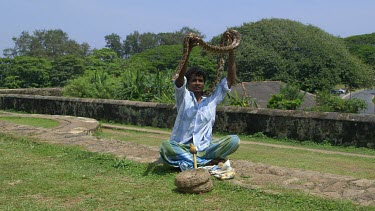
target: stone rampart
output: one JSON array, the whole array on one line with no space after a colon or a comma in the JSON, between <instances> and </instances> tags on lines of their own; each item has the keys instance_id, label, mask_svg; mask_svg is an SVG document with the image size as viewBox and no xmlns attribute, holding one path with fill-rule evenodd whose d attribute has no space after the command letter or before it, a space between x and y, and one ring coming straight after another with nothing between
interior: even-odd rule
<instances>
[{"instance_id":1,"label":"stone rampart","mask_svg":"<svg viewBox=\"0 0 375 211\"><path fill-rule=\"evenodd\" d=\"M62 96L63 94L62 95L63 88L22 88L18 89L0 89L0 94L17 94L30 95L34 95L51 96Z\"/></svg>"}]
</instances>

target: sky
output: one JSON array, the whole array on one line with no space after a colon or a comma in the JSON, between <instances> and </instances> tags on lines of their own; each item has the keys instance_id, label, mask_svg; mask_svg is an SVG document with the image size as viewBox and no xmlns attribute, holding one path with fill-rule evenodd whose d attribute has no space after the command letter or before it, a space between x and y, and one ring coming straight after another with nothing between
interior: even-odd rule
<instances>
[{"instance_id":1,"label":"sky","mask_svg":"<svg viewBox=\"0 0 375 211\"><path fill-rule=\"evenodd\" d=\"M207 40L222 33L228 28L262 20L262 19L277 18L287 19L318 27L332 35L342 37L372 33L375 32L375 0L247 0L156 0L0 0L0 57L4 49L14 47L13 37L19 37L24 30L31 34L36 30L45 30L60 29L67 33L70 39L74 40L81 44L86 41L92 48L105 48L105 36L114 33L118 35L123 39L128 35L136 31L143 33L149 32L154 33L179 31L182 27L187 26L198 30L205 35Z\"/></svg>"}]
</instances>

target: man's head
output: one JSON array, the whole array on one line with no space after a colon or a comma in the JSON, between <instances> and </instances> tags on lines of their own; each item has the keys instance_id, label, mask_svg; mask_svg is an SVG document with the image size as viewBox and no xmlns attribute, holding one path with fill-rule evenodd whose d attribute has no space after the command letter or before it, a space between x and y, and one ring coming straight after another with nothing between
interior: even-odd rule
<instances>
[{"instance_id":1,"label":"man's head","mask_svg":"<svg viewBox=\"0 0 375 211\"><path fill-rule=\"evenodd\" d=\"M195 93L196 92L203 93L203 90L206 78L206 74L203 70L198 67L192 67L190 68L189 68L185 75L185 76L187 79L187 85L189 90Z\"/></svg>"}]
</instances>

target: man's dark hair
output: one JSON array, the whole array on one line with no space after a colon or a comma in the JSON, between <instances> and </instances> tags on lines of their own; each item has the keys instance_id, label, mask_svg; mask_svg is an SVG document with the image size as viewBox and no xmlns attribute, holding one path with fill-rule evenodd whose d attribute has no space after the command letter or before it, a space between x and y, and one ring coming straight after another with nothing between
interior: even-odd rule
<instances>
[{"instance_id":1,"label":"man's dark hair","mask_svg":"<svg viewBox=\"0 0 375 211\"><path fill-rule=\"evenodd\" d=\"M205 83L206 79L206 75L205 71L200 68L201 67L194 66L192 67L190 67L187 71L185 75L185 76L187 79L187 83L189 83L190 78L191 80L192 75L198 76L202 76Z\"/></svg>"}]
</instances>

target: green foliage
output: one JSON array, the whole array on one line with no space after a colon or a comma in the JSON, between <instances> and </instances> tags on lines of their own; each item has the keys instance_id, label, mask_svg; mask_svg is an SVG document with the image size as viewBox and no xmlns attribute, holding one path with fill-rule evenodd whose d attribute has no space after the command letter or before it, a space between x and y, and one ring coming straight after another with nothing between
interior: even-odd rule
<instances>
[{"instance_id":1,"label":"green foliage","mask_svg":"<svg viewBox=\"0 0 375 211\"><path fill-rule=\"evenodd\" d=\"M117 55L119 58L123 58L125 53L121 42L121 37L118 35L113 33L109 35L106 35L105 38L106 44L105 48L106 47L113 50Z\"/></svg>"},{"instance_id":2,"label":"green foliage","mask_svg":"<svg viewBox=\"0 0 375 211\"><path fill-rule=\"evenodd\" d=\"M84 63L85 71L90 71L105 72L114 77L118 77L121 75L123 63L124 63L124 60L118 58L116 53L111 49L105 48L101 48L103 49L97 49L93 50L93 54L87 57L86 56Z\"/></svg>"},{"instance_id":3,"label":"green foliage","mask_svg":"<svg viewBox=\"0 0 375 211\"><path fill-rule=\"evenodd\" d=\"M300 91L299 87L294 85L287 84L284 86L280 85L280 94L276 94L272 95L267 104L267 108L278 109L291 110L295 110L300 107L303 101L303 98L305 94Z\"/></svg>"},{"instance_id":4,"label":"green foliage","mask_svg":"<svg viewBox=\"0 0 375 211\"><path fill-rule=\"evenodd\" d=\"M156 73L158 70L173 69L178 65L178 61L181 57L181 53L182 51L181 46L173 45L169 46L163 46L157 47L135 55L126 60L124 67L127 69L144 71L151 73Z\"/></svg>"},{"instance_id":5,"label":"green foliage","mask_svg":"<svg viewBox=\"0 0 375 211\"><path fill-rule=\"evenodd\" d=\"M157 73L155 72L171 69L176 69L182 55L182 45L167 45L165 46L159 46L154 48L135 55L126 60L125 65L124 64L125 69L131 69L135 70L138 69L142 71L146 71L150 73ZM199 66L203 69L206 70L211 78L217 68L217 64L216 59L211 55L203 54L200 48L196 46L191 53L189 60L189 66Z\"/></svg>"},{"instance_id":6,"label":"green foliage","mask_svg":"<svg viewBox=\"0 0 375 211\"><path fill-rule=\"evenodd\" d=\"M169 103L174 102L174 95L173 84L171 79L175 68L181 58L181 46L173 45L168 46L160 46L135 55L124 61L118 59L115 53L109 49L94 50L93 54L86 59L86 74L76 80L71 81L64 90L64 94L68 96L83 97L93 97L98 96L94 84L91 84L91 77L90 72L97 72L95 73L105 72L112 77L112 91L107 88L107 92L111 95L103 95L107 98L128 100L151 101ZM207 70L209 77L213 75L216 68L216 61L209 55L202 56L199 48L195 48L191 54L190 65L198 65ZM89 91L84 90L89 89Z\"/></svg>"},{"instance_id":7,"label":"green foliage","mask_svg":"<svg viewBox=\"0 0 375 211\"><path fill-rule=\"evenodd\" d=\"M59 29L55 30L35 30L31 36L28 31L23 31L19 37L12 37L15 44L14 48L9 48L4 51L4 56L8 57L25 56L37 57L50 58L54 58L65 55L70 54L80 57L88 56L90 46L87 43L79 44L76 41L69 39L68 35L63 31Z\"/></svg>"},{"instance_id":8,"label":"green foliage","mask_svg":"<svg viewBox=\"0 0 375 211\"><path fill-rule=\"evenodd\" d=\"M257 108L258 106L255 99L247 96L239 96L237 91L234 91L234 95L228 94L227 95L224 99L222 103L224 105L234 106L245 107Z\"/></svg>"},{"instance_id":9,"label":"green foliage","mask_svg":"<svg viewBox=\"0 0 375 211\"><path fill-rule=\"evenodd\" d=\"M84 76L71 80L67 86L65 86L63 92L64 96L78 97L83 98L94 98L111 99L115 96L115 92L118 88L118 80L115 78L109 76L108 73L104 72L92 71L87 71Z\"/></svg>"},{"instance_id":10,"label":"green foliage","mask_svg":"<svg viewBox=\"0 0 375 211\"><path fill-rule=\"evenodd\" d=\"M341 98L337 96L335 96L327 92L322 91L317 94L316 100L318 105L314 108L313 109L314 111L333 112L353 113L357 113L362 110L367 108L367 105L365 101L358 99L354 98L346 100Z\"/></svg>"},{"instance_id":11,"label":"green foliage","mask_svg":"<svg viewBox=\"0 0 375 211\"><path fill-rule=\"evenodd\" d=\"M178 172L159 165L150 166L123 159L117 159L113 156L85 151L76 148L54 145L42 144L23 139L16 139L0 134L0 143L3 149L0 164L3 168L0 174L4 184L0 193L0 210L52 210L64 208L70 210L105 210L109 208L113 210L196 210L219 210L234 207L239 210L259 209L264 210L349 210L372 209L368 207L360 207L348 202L329 200L280 189L278 189L276 194L269 191L256 190L249 188L243 188L227 182L213 180L215 189L211 192L206 194L181 194L175 191L175 186L173 182ZM41 200L41 197L48 196L48 200ZM165 204L170 198L174 199Z\"/></svg>"},{"instance_id":12,"label":"green foliage","mask_svg":"<svg viewBox=\"0 0 375 211\"><path fill-rule=\"evenodd\" d=\"M120 79L120 85L115 94L115 99L131 100L144 101L150 101L168 103L174 102L174 94L173 83L171 79L172 74L172 70L158 71L157 73L145 74L140 70L133 71L125 70Z\"/></svg>"},{"instance_id":13,"label":"green foliage","mask_svg":"<svg viewBox=\"0 0 375 211\"><path fill-rule=\"evenodd\" d=\"M351 98L353 99L346 100L345 103L345 111L343 112L352 113L358 113L358 112L367 108L367 106L366 101L355 98Z\"/></svg>"},{"instance_id":14,"label":"green foliage","mask_svg":"<svg viewBox=\"0 0 375 211\"><path fill-rule=\"evenodd\" d=\"M24 32L18 37L13 38L15 46L3 52L10 58L0 58L0 87L9 88L19 88L61 86L67 86L66 91L71 95L92 97L97 96L119 99L143 99L149 101L170 102L171 88L165 88L172 83L168 77L175 69L181 58L182 52L182 41L185 34L192 32L204 37L199 31L184 26L181 30L170 33L140 33L136 31L128 36L123 40L116 34L105 35L106 48L90 51L87 44L79 44L69 38L67 34L61 30L38 30L31 34ZM266 19L253 23L246 23L236 29L242 34L242 41L240 47L235 51L238 75L242 81L263 80L279 80L293 84L298 84L302 90L314 92L318 90L330 89L337 84L343 84L350 89L362 87L371 87L374 83L375 71L356 57L350 55L344 44L344 40L330 35L316 27L310 25L306 26L298 22L280 19ZM207 86L215 78L217 63L216 55L204 52L197 46L192 52L189 61L189 66L199 66L206 70L208 75ZM371 65L373 38L373 34L362 37L345 38L345 42L350 44L349 48L359 52L357 56L362 59L367 57L367 63ZM235 97L231 103L240 105L251 104L250 99L240 99ZM101 79L95 85L90 83L92 77ZM219 36L212 38L212 43L217 43ZM99 88L104 84L109 85L107 88ZM99 94L100 90L105 90L105 94ZM166 85L161 88L154 88L161 85ZM289 98L285 93L283 97Z\"/></svg>"},{"instance_id":15,"label":"green foliage","mask_svg":"<svg viewBox=\"0 0 375 211\"><path fill-rule=\"evenodd\" d=\"M52 61L52 68L49 74L50 74L51 86L54 87L62 87L66 84L68 80L75 78L83 74L84 72L84 60L80 58L76 57L72 55L66 55L57 58Z\"/></svg>"},{"instance_id":16,"label":"green foliage","mask_svg":"<svg viewBox=\"0 0 375 211\"><path fill-rule=\"evenodd\" d=\"M69 81L65 87L63 92L65 96L88 98L95 98L114 99L114 96L116 96L116 90L118 90L120 83L119 78L118 78L121 74L122 70L121 68L123 60L119 59L116 54L113 50L106 48L102 48L104 49L94 50L92 55L88 56L84 61L85 73L81 76Z\"/></svg>"},{"instance_id":17,"label":"green foliage","mask_svg":"<svg viewBox=\"0 0 375 211\"><path fill-rule=\"evenodd\" d=\"M84 70L84 60L73 55L66 55L49 60L41 58L22 56L18 56L14 58L0 58L0 87L11 88L28 88L33 87L40 88L53 86L54 87L61 87L65 85L67 81L83 74Z\"/></svg>"},{"instance_id":18,"label":"green foliage","mask_svg":"<svg viewBox=\"0 0 375 211\"><path fill-rule=\"evenodd\" d=\"M0 116L0 120L16 124L22 125L26 125L35 127L52 128L59 126L61 124L57 121L52 119L43 118L29 117L11 116Z\"/></svg>"},{"instance_id":19,"label":"green foliage","mask_svg":"<svg viewBox=\"0 0 375 211\"><path fill-rule=\"evenodd\" d=\"M303 102L299 99L289 100L285 99L287 98L283 95L285 94L276 94L272 95L267 104L267 108L277 109L290 110L296 110L302 103Z\"/></svg>"},{"instance_id":20,"label":"green foliage","mask_svg":"<svg viewBox=\"0 0 375 211\"><path fill-rule=\"evenodd\" d=\"M152 79L152 83L154 87L153 92L154 93L153 97L153 101L161 103L173 103L175 102L174 95L174 85L172 80L171 80L173 73L174 75L174 70L167 70L165 71L158 71Z\"/></svg>"},{"instance_id":21,"label":"green foliage","mask_svg":"<svg viewBox=\"0 0 375 211\"><path fill-rule=\"evenodd\" d=\"M49 72L52 67L51 62L46 59L42 58L38 58L25 56L19 56L10 61L9 59L1 60L6 62L2 62L2 69L4 80L2 83L2 86L8 88L37 88L48 87L50 84L49 76Z\"/></svg>"},{"instance_id":22,"label":"green foliage","mask_svg":"<svg viewBox=\"0 0 375 211\"><path fill-rule=\"evenodd\" d=\"M140 69L135 71L126 71L122 74L121 79L121 84L117 91L116 90L116 94L115 98L120 99L128 100L145 101L151 101L153 97L153 95L152 90L155 88L152 83L149 83L152 77L150 74L143 74Z\"/></svg>"},{"instance_id":23,"label":"green foliage","mask_svg":"<svg viewBox=\"0 0 375 211\"><path fill-rule=\"evenodd\" d=\"M352 56L347 49L342 39L333 36L316 27L289 20L281 19L264 19L260 21L252 23L245 23L241 26L236 28L242 34L242 42L240 46L236 51L236 58L239 78L243 81L251 81L259 77L269 80L280 80L287 83L299 84L302 90L313 92L319 90L328 89L339 83L344 83L351 87L356 87L367 86L373 82L370 79L374 78L374 72L360 61Z\"/></svg>"},{"instance_id":24,"label":"green foliage","mask_svg":"<svg viewBox=\"0 0 375 211\"><path fill-rule=\"evenodd\" d=\"M12 76L10 75L12 67L14 63L14 61L13 59L5 58L0 58L0 88L6 87L5 86L6 81L5 83L6 78ZM12 88L15 85L11 85ZM7 82L8 84L10 83L8 82ZM18 85L15 86L18 87ZM11 82L10 84L12 84Z\"/></svg>"},{"instance_id":25,"label":"green foliage","mask_svg":"<svg viewBox=\"0 0 375 211\"><path fill-rule=\"evenodd\" d=\"M198 30L187 27L183 27L182 29L176 32L161 33L157 34L152 33L148 32L142 34L135 30L132 34L127 35L123 43L122 48L124 50L124 54L127 58L131 56L159 46L168 45L182 45L182 42L185 35L191 32L199 35L203 38L202 34Z\"/></svg>"},{"instance_id":26,"label":"green foliage","mask_svg":"<svg viewBox=\"0 0 375 211\"><path fill-rule=\"evenodd\" d=\"M305 93L302 93L297 85L286 84L285 86L281 85L280 88L280 93L283 94L285 99L287 100L291 100L300 99L302 101L305 95Z\"/></svg>"},{"instance_id":27,"label":"green foliage","mask_svg":"<svg viewBox=\"0 0 375 211\"><path fill-rule=\"evenodd\" d=\"M350 52L351 53L357 56L361 59L367 64L371 66L374 70L375 68L375 33L371 33L373 34L366 34L362 35L352 36L345 38L344 39L346 45L347 45Z\"/></svg>"},{"instance_id":28,"label":"green foliage","mask_svg":"<svg viewBox=\"0 0 375 211\"><path fill-rule=\"evenodd\" d=\"M64 95L73 97L96 98L145 101L152 101L168 103L173 101L173 85L171 79L173 70L166 69L162 70L155 69L154 67L159 65L160 69L169 66L162 62L168 62L172 64L168 59L168 55L157 57L153 54L145 52L132 57L125 61L121 59L117 58L117 54L111 49L101 49L99 50L94 50L93 55L86 58L85 65L86 71L84 75L76 79L70 81L64 89ZM165 53L165 51L161 50L159 53ZM159 47L163 49L165 47Z\"/></svg>"}]
</instances>

